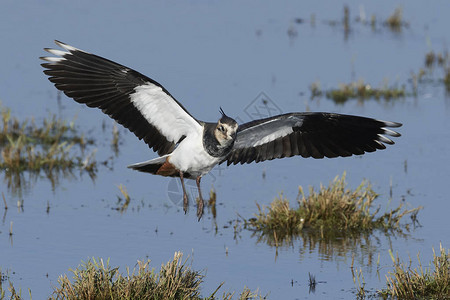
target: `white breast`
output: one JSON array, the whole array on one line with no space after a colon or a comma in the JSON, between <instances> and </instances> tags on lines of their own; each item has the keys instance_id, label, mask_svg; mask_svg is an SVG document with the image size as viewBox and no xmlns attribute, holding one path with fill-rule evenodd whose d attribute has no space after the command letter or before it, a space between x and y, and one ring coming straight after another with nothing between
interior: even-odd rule
<instances>
[{"instance_id":1,"label":"white breast","mask_svg":"<svg viewBox=\"0 0 450 300\"><path fill-rule=\"evenodd\" d=\"M213 167L221 161L221 158L210 156L205 150L203 146L202 135L200 134L191 134L183 140L170 156L170 161L175 167L183 172L187 172L193 176L200 176L204 175L210 171Z\"/></svg>"}]
</instances>

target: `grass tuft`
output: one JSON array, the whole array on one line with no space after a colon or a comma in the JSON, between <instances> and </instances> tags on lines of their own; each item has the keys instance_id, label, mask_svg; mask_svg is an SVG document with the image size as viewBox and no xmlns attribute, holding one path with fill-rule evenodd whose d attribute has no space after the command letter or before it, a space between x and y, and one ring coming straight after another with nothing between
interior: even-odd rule
<instances>
[{"instance_id":1,"label":"grass tuft","mask_svg":"<svg viewBox=\"0 0 450 300\"><path fill-rule=\"evenodd\" d=\"M310 85L311 95L311 99L324 95L338 104L342 104L351 99L360 99L358 100L374 99L378 100L381 99L390 100L404 98L407 94L404 86L400 87L390 86L386 84L379 88L375 88L361 80L360 80L346 84L340 84L337 89L331 89L323 92L320 88L320 83L314 83Z\"/></svg>"},{"instance_id":2,"label":"grass tuft","mask_svg":"<svg viewBox=\"0 0 450 300\"><path fill-rule=\"evenodd\" d=\"M105 262L103 259L92 259L82 264L74 270L72 270L73 276L71 281L67 275L60 276L58 280L59 286L55 287L50 299L129 299L204 299L200 294L200 286L203 281L204 275L197 271L192 270L187 264L187 260L182 259L183 254L180 252L175 252L173 260L161 266L159 273L155 273L154 269L150 269L149 265L150 261L138 261L137 267L130 271L127 267L127 275L122 275L117 268L112 268L109 264L109 260ZM239 299L250 299L263 298L256 292L251 292L247 287L243 291L240 295ZM216 299L215 295L222 286L223 282L207 299ZM234 293L224 293L221 299L232 299Z\"/></svg>"},{"instance_id":3,"label":"grass tuft","mask_svg":"<svg viewBox=\"0 0 450 300\"><path fill-rule=\"evenodd\" d=\"M385 24L391 31L399 33L402 29L402 27L408 27L408 23L403 20L403 11L401 7L397 7L391 16L390 16L386 19Z\"/></svg>"},{"instance_id":4,"label":"grass tuft","mask_svg":"<svg viewBox=\"0 0 450 300\"><path fill-rule=\"evenodd\" d=\"M379 292L384 298L393 297L399 299L450 299L450 251L444 249L440 244L440 252L438 257L433 248L433 259L432 263L434 270L430 268L424 270L418 254L418 264L417 268L411 269L411 263L407 265L400 261L398 255L395 259L391 251L390 253L394 264L394 271L389 273L386 277L387 281L387 288Z\"/></svg>"},{"instance_id":5,"label":"grass tuft","mask_svg":"<svg viewBox=\"0 0 450 300\"><path fill-rule=\"evenodd\" d=\"M66 175L71 173L75 168L79 168L88 173L91 177L95 176L97 165L91 154L87 155L84 154L86 146L93 144L93 140L87 139L76 131L73 124L68 124L52 115L41 122L43 123L39 125L33 120L26 120L22 122L11 116L11 110L0 107L0 170L4 170L7 181L10 188L20 188L24 180L21 173L28 171L37 177L42 171L52 183L52 185L56 184L58 174L62 173Z\"/></svg>"},{"instance_id":6,"label":"grass tuft","mask_svg":"<svg viewBox=\"0 0 450 300\"><path fill-rule=\"evenodd\" d=\"M450 56L448 50L445 50L441 52L436 52L432 50L425 54L424 63L424 68L420 68L416 75L413 71L412 74L411 79L413 87L413 95L417 96L418 92L419 84L443 84L447 95L450 94Z\"/></svg>"},{"instance_id":7,"label":"grass tuft","mask_svg":"<svg viewBox=\"0 0 450 300\"><path fill-rule=\"evenodd\" d=\"M199 295L199 286L202 281L202 275L186 267L186 261L182 262L182 253L176 252L173 260L162 266L159 274L156 274L149 266L149 261L138 261L138 266L131 272L127 267L127 274L124 276L118 272L118 268L111 268L109 264L109 260L105 262L101 259L93 259L81 264L77 269L71 270L73 274L72 282L67 275L60 276L58 280L59 286L54 289L51 299L183 299L187 298L198 299Z\"/></svg>"},{"instance_id":8,"label":"grass tuft","mask_svg":"<svg viewBox=\"0 0 450 300\"><path fill-rule=\"evenodd\" d=\"M21 300L22 298L21 294L21 290L16 290L16 289L13 284L10 280L8 271L5 273L3 273L0 267L0 300L2 300L7 299L6 292L6 291L3 286L4 282L8 281L8 285L7 289L9 292L9 299L12 300ZM31 300L31 295L30 298Z\"/></svg>"},{"instance_id":9,"label":"grass tuft","mask_svg":"<svg viewBox=\"0 0 450 300\"><path fill-rule=\"evenodd\" d=\"M356 270L353 270L353 268L351 268L352 273L353 281L356 287L356 295L357 299L364 299L366 298L366 294L365 285L366 285L364 277L361 269L356 268Z\"/></svg>"},{"instance_id":10,"label":"grass tuft","mask_svg":"<svg viewBox=\"0 0 450 300\"><path fill-rule=\"evenodd\" d=\"M123 196L123 200L121 196L117 196L117 201L118 207L114 208L116 210L122 213L125 212L126 212L131 201L131 198L126 189L124 185L120 184L118 187L118 188Z\"/></svg>"},{"instance_id":11,"label":"grass tuft","mask_svg":"<svg viewBox=\"0 0 450 300\"><path fill-rule=\"evenodd\" d=\"M378 196L367 181L363 181L354 191L346 188L345 172L342 177L336 177L328 187L321 185L318 193L311 187L309 191L309 197L304 196L303 188L299 186L298 208L291 208L288 200L281 195L277 198L267 207L262 207L257 204L258 212L255 217L245 221L247 228L264 236L268 239L269 244L277 246L291 242L292 238L299 235L306 230L318 232L323 236L328 235L369 232L375 229L401 231L400 219L409 214L416 216L421 207L408 210L403 208L403 204L379 216L379 208L371 212L374 201Z\"/></svg>"},{"instance_id":12,"label":"grass tuft","mask_svg":"<svg viewBox=\"0 0 450 300\"><path fill-rule=\"evenodd\" d=\"M403 98L406 96L405 88L403 87L400 88L392 86L392 87L385 85L379 88L375 88L361 80L358 81L349 83L350 84L341 84L338 89L330 90L325 93L326 97L333 100L337 103L343 103L350 99L358 99L363 100L373 98L377 100L381 99L390 100L394 99Z\"/></svg>"}]
</instances>

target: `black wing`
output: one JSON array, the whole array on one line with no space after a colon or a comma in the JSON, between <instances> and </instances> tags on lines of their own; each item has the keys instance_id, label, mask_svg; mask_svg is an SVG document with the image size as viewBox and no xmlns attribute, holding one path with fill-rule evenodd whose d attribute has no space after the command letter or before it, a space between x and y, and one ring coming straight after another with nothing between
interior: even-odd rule
<instances>
[{"instance_id":1,"label":"black wing","mask_svg":"<svg viewBox=\"0 0 450 300\"><path fill-rule=\"evenodd\" d=\"M143 140L160 155L172 152L176 144L193 131L201 133L203 129L199 122L190 115L182 105L175 100L165 88L155 81L129 68L93 54L91 54L61 42L55 41L58 46L62 47L65 51L45 48L46 51L58 57L40 57L46 62L41 65L47 69L43 72L49 76L49 80L54 83L57 88L79 103L83 103L90 107L97 107L135 134L138 138Z\"/></svg>"},{"instance_id":2,"label":"black wing","mask_svg":"<svg viewBox=\"0 0 450 300\"><path fill-rule=\"evenodd\" d=\"M363 117L330 113L320 113L306 112L304 113L290 113L253 121L244 124L239 127L235 143L230 155L225 159L228 165L232 164L257 162L298 155L315 158L347 156L364 154L364 153L386 148L385 144L395 144L392 140L385 136L400 137L399 133L388 129L385 127L401 127L401 123L382 121Z\"/></svg>"}]
</instances>

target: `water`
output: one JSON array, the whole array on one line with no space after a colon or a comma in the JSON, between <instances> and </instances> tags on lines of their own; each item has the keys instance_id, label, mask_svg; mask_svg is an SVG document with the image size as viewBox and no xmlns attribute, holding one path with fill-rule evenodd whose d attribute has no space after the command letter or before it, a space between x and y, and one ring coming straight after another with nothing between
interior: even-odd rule
<instances>
[{"instance_id":1,"label":"water","mask_svg":"<svg viewBox=\"0 0 450 300\"><path fill-rule=\"evenodd\" d=\"M386 19L400 4L409 27L396 34L380 25L374 33L370 27L352 21L350 34L346 40L342 25L330 26L327 21L342 21L344 3L336 1L316 3L226 2L142 2L112 3L108 1L54 3L3 3L0 11L2 72L0 79L0 100L16 117L42 119L52 112L76 123L79 129L97 140L97 160L102 161L111 157L112 121L98 111L86 108L63 96L61 109L57 104L57 92L42 73L38 56L46 55L41 48L54 46L51 42L56 39L127 65L159 81L197 118L207 121L219 119L219 105L230 115L245 122L251 119L263 92L280 112L311 110L361 115L404 123L396 144L386 150L358 157L320 160L293 158L248 165L216 168L202 180L205 195L213 185L217 193L217 220L213 220L210 213L197 223L194 207L186 216L176 199L176 183L169 179L135 172L125 167L129 164L155 157L146 145L122 128L119 156L113 159L113 168L100 167L94 182L87 175L62 178L54 190L45 178L33 182L22 194L12 193L4 181L0 186L10 208L4 214L0 229L0 268L10 271L10 279L25 292L29 287L35 300L49 295L59 276L91 257L111 258L111 266L133 267L138 259L150 258L155 268L171 259L176 250L191 256L193 269L206 271L203 295L210 293L224 280L223 291L242 290L244 286L266 293L273 299L294 299L353 298L354 286L350 269L353 252L356 267L363 269L367 289L377 290L385 285L384 275L391 270L390 248L405 260L419 252L425 265L432 257L432 247L449 247L447 214L449 207L446 186L450 179L447 154L450 150L450 103L441 84L437 83L420 86L418 96L395 101L349 101L342 106L324 98L311 101L308 86L318 80L324 89L361 78L377 87L387 78L391 84L405 85L409 91L411 71L418 72L428 51L443 52L448 42L448 5L444 2L423 3L418 1L365 3L362 9L359 2L349 2L351 21L363 10L368 18L374 13L378 20ZM326 184L346 170L349 187L355 188L365 177L381 195L377 202L384 208L388 204L390 182L394 183L392 208L403 199L412 207L425 206L419 214L420 227L413 230L407 238L378 233L361 240L343 241L343 245L315 242L300 238L292 246L276 249L260 242L244 230L236 240L231 222L239 215L249 218L257 211L255 203L268 204L281 192L294 202L299 186ZM133 199L126 213L117 212L118 184L123 184ZM308 271L319 281L314 294L308 290ZM17 200L24 200L24 210L16 209ZM314 28L308 21L313 13L316 19ZM377 275L376 261L379 254L381 268ZM295 24L295 18L306 19L304 24ZM14 235L9 238L9 228L12 221Z\"/></svg>"}]
</instances>

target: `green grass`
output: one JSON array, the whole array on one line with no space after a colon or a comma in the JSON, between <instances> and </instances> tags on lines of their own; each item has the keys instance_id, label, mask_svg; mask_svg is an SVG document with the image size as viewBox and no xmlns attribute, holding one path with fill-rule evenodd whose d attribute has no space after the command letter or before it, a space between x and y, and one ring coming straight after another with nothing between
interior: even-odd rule
<instances>
[{"instance_id":1,"label":"green grass","mask_svg":"<svg viewBox=\"0 0 450 300\"><path fill-rule=\"evenodd\" d=\"M275 246L291 243L292 239L300 236L305 232L312 232L322 238L325 236L332 237L370 232L376 229L387 231L392 230L401 232L403 227L400 223L403 217L409 214L415 218L421 207L409 210L403 208L403 203L394 209L379 214L380 208L372 210L374 202L378 196L373 190L368 182L364 181L353 191L346 188L345 174L341 177L336 177L328 187L321 185L318 193L311 187L309 191L309 196L305 196L303 188L299 186L299 195L297 200L298 208L292 208L289 201L281 195L277 198L267 207L262 207L257 204L258 212L255 217L246 220L245 227L257 234L269 244Z\"/></svg>"},{"instance_id":2,"label":"green grass","mask_svg":"<svg viewBox=\"0 0 450 300\"><path fill-rule=\"evenodd\" d=\"M438 256L433 248L433 260L430 265L434 268L423 268L419 255L417 255L418 261L418 268L411 269L411 261L408 265L400 261L398 255L395 259L391 252L394 270L386 276L387 282L387 287L379 292L384 298L407 299L450 299L450 251L444 249L441 244Z\"/></svg>"},{"instance_id":3,"label":"green grass","mask_svg":"<svg viewBox=\"0 0 450 300\"><path fill-rule=\"evenodd\" d=\"M96 161L93 158L93 153L89 154L85 154L86 146L94 144L92 140L87 139L76 131L73 124L68 124L52 115L44 119L41 124L37 124L33 119L29 120L21 121L11 116L11 111L0 106L0 170L4 171L9 187L13 189L21 187L24 181L23 172L26 171L38 177L42 171L54 186L57 181L57 175L62 174L66 175L72 173L74 169L79 169L89 174L89 176L94 177L97 169Z\"/></svg>"},{"instance_id":4,"label":"green grass","mask_svg":"<svg viewBox=\"0 0 450 300\"><path fill-rule=\"evenodd\" d=\"M201 272L193 270L187 264L187 260L182 260L182 252L176 252L173 259L167 263L162 265L158 274L150 266L150 261L138 261L137 266L132 270L126 268L126 274L122 275L117 267L113 269L109 264L109 259L106 263L103 259L91 259L72 270L72 278L66 275L61 275L49 299L94 299L98 300L121 299L153 299L158 300L197 299L217 299L216 295L224 283L221 283L208 297L202 297L200 292L204 277ZM257 292L253 292L245 287L237 299L265 299ZM16 291L11 283L9 283L10 299L22 299L20 291ZM232 299L235 293L224 292L220 299ZM0 285L1 300L6 299L5 293Z\"/></svg>"}]
</instances>

